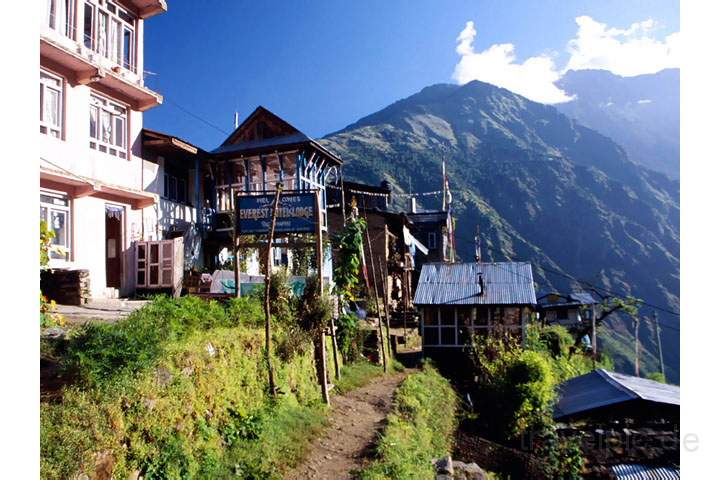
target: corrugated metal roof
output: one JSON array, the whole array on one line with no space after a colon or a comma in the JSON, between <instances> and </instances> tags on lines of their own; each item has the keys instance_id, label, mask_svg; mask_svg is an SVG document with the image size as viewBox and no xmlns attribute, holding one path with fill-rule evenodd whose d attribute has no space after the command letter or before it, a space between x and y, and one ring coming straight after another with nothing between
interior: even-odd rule
<instances>
[{"instance_id":1,"label":"corrugated metal roof","mask_svg":"<svg viewBox=\"0 0 720 480\"><path fill-rule=\"evenodd\" d=\"M557 307L572 306L593 305L601 302L597 301L590 292L580 291L582 292L572 292L567 294L556 292L540 292L538 299L538 304L548 308ZM559 298L554 303L549 298L554 295Z\"/></svg>"},{"instance_id":2,"label":"corrugated metal roof","mask_svg":"<svg viewBox=\"0 0 720 480\"><path fill-rule=\"evenodd\" d=\"M678 468L664 467L651 467L638 464L619 464L610 467L612 471L619 480L671 480L680 479L680 471Z\"/></svg>"},{"instance_id":3,"label":"corrugated metal roof","mask_svg":"<svg viewBox=\"0 0 720 480\"><path fill-rule=\"evenodd\" d=\"M597 369L590 373L573 378L560 385L559 390L559 400L555 407L554 418L560 418L606 406L640 399L648 401L672 405L680 405L680 390L678 386L665 384L651 380L607 371L603 369Z\"/></svg>"},{"instance_id":4,"label":"corrugated metal roof","mask_svg":"<svg viewBox=\"0 0 720 480\"><path fill-rule=\"evenodd\" d=\"M535 305L536 301L531 264L524 262L497 262L495 263L428 263L423 265L414 300L415 305ZM479 273L483 274L484 292L480 295Z\"/></svg>"}]
</instances>

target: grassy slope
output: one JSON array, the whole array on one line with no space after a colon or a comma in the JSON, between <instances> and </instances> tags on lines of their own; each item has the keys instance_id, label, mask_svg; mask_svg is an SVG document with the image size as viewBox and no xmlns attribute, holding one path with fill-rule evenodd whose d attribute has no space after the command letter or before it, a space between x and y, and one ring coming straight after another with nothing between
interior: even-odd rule
<instances>
[{"instance_id":1,"label":"grassy slope","mask_svg":"<svg viewBox=\"0 0 720 480\"><path fill-rule=\"evenodd\" d=\"M100 470L111 472L115 478L127 478L132 471L139 471L147 478L226 478L235 474L247 478L276 478L303 457L313 435L324 426L327 411L320 401L311 347L274 359L277 383L282 393L276 402L267 397L267 377L263 351L263 331L258 325L260 311L255 304L233 305L227 309L190 300L171 301L161 300L115 327L106 327L86 333L80 351L65 353L75 359L83 379L79 385L66 391L62 403L41 406L41 477L49 479L72 478L81 471L93 477ZM343 366L345 378L342 389L347 390L367 382L382 370L369 364ZM279 346L286 340L284 331L276 328L275 341ZM155 344L147 345L140 340L154 339ZM163 320L159 326L155 321L159 315ZM329 366L332 370L332 357L329 350Z\"/></svg>"},{"instance_id":2,"label":"grassy slope","mask_svg":"<svg viewBox=\"0 0 720 480\"><path fill-rule=\"evenodd\" d=\"M365 480L434 478L435 474L430 460L446 455L451 449L453 436L456 425L457 398L449 382L444 378L431 366L425 365L421 371L410 375L396 391L394 411L387 417L387 425L382 435L377 448L379 458L368 468L361 473L360 477Z\"/></svg>"}]
</instances>

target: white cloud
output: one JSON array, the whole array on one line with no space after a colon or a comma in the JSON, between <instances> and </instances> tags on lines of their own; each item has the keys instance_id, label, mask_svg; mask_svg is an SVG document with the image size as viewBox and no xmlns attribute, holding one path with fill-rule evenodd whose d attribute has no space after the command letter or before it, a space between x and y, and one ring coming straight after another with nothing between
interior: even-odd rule
<instances>
[{"instance_id":1,"label":"white cloud","mask_svg":"<svg viewBox=\"0 0 720 480\"><path fill-rule=\"evenodd\" d=\"M475 51L474 43L477 33L473 22L469 20L457 38L456 52L461 56L453 71L453 77L460 85L476 79L505 88L538 102L551 104L565 102L573 99L554 84L567 70L598 69L608 70L618 75L629 76L656 72L663 69L679 66L679 32L672 33L660 41L651 35L657 24L651 19L633 23L627 30L610 27L587 16L580 16L575 19L578 26L577 35L566 44L570 57L564 69L557 68L553 56L546 54L531 57L520 63L516 58L514 44L494 44L479 53Z\"/></svg>"},{"instance_id":2,"label":"white cloud","mask_svg":"<svg viewBox=\"0 0 720 480\"><path fill-rule=\"evenodd\" d=\"M576 17L578 30L575 38L569 41L567 46L570 57L565 70L598 69L608 70L618 75L629 76L656 72L666 68L679 67L679 32L672 33L660 41L651 35L657 23L651 19L634 23L627 29L612 28L587 16Z\"/></svg>"},{"instance_id":3,"label":"white cloud","mask_svg":"<svg viewBox=\"0 0 720 480\"><path fill-rule=\"evenodd\" d=\"M479 80L509 89L532 100L544 103L558 103L572 100L567 94L553 84L561 75L556 68L553 59L547 55L542 55L529 58L522 63L517 63L513 44L496 44L479 53L475 52L473 43L477 33L474 27L474 22L468 21L465 27L456 39L458 43L456 51L461 57L452 76L461 85L473 80Z\"/></svg>"}]
</instances>

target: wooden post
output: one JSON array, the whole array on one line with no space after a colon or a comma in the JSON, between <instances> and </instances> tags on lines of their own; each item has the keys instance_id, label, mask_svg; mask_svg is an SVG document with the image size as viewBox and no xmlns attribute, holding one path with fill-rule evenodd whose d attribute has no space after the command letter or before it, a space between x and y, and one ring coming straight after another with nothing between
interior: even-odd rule
<instances>
[{"instance_id":1,"label":"wooden post","mask_svg":"<svg viewBox=\"0 0 720 480\"><path fill-rule=\"evenodd\" d=\"M234 273L235 291L235 297L237 298L241 297L239 268L239 258L238 260L239 248L238 223L238 203L236 200L234 203L232 224L233 226L233 233L232 237L233 245L232 249Z\"/></svg>"},{"instance_id":2,"label":"wooden post","mask_svg":"<svg viewBox=\"0 0 720 480\"><path fill-rule=\"evenodd\" d=\"M665 379L665 370L663 356L662 345L661 341L660 330L657 313L658 312L654 311L653 316L655 325L656 341L658 349L660 367L662 375Z\"/></svg>"},{"instance_id":3,"label":"wooden post","mask_svg":"<svg viewBox=\"0 0 720 480\"><path fill-rule=\"evenodd\" d=\"M318 281L318 294L322 297L324 291L323 278L323 260L324 258L322 244L322 217L320 195L319 189L316 193L315 203L316 211L316 229L316 269ZM320 343L316 347L319 356L318 375L324 403L328 404L330 403L327 379L327 357L325 345L325 333L321 332L318 339L315 340Z\"/></svg>"},{"instance_id":4,"label":"wooden post","mask_svg":"<svg viewBox=\"0 0 720 480\"><path fill-rule=\"evenodd\" d=\"M635 376L640 376L639 350L639 317L635 316L634 319L634 327L635 349Z\"/></svg>"},{"instance_id":5,"label":"wooden post","mask_svg":"<svg viewBox=\"0 0 720 480\"><path fill-rule=\"evenodd\" d=\"M283 184L277 183L272 212L271 222L268 237L266 259L264 306L265 314L265 343L266 353L265 351L269 380L269 387L272 395L275 396L276 390L271 354L271 326L270 303L271 270L272 264L272 246L277 217L277 213Z\"/></svg>"},{"instance_id":6,"label":"wooden post","mask_svg":"<svg viewBox=\"0 0 720 480\"><path fill-rule=\"evenodd\" d=\"M366 237L368 244L369 253L370 259L374 294L378 319L378 329L379 333L378 337L381 347L381 352L383 368L384 372L387 372L387 362L382 330L382 321L380 311L379 300L375 270L375 264L373 256L372 247L369 232L370 227L368 222L368 226L366 229ZM366 223L367 221L367 215L366 217Z\"/></svg>"},{"instance_id":7,"label":"wooden post","mask_svg":"<svg viewBox=\"0 0 720 480\"><path fill-rule=\"evenodd\" d=\"M389 309L389 300L388 302L389 293L386 282L387 280L387 264L385 264L385 269L383 269L383 265L381 263L378 268L380 268L381 284L383 291L383 302L385 314L385 324L386 336L388 344L388 358L392 358L392 352L390 336Z\"/></svg>"}]
</instances>

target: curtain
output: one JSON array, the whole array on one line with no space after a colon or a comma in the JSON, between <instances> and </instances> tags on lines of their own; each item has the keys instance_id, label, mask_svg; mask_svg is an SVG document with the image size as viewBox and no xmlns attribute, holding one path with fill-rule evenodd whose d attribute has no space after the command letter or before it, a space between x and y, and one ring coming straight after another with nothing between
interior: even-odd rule
<instances>
[{"instance_id":1,"label":"curtain","mask_svg":"<svg viewBox=\"0 0 720 480\"><path fill-rule=\"evenodd\" d=\"M102 141L106 143L111 143L111 128L112 130L111 121L111 117L109 113L105 111L101 111L101 119L102 123L101 127L102 131Z\"/></svg>"}]
</instances>

